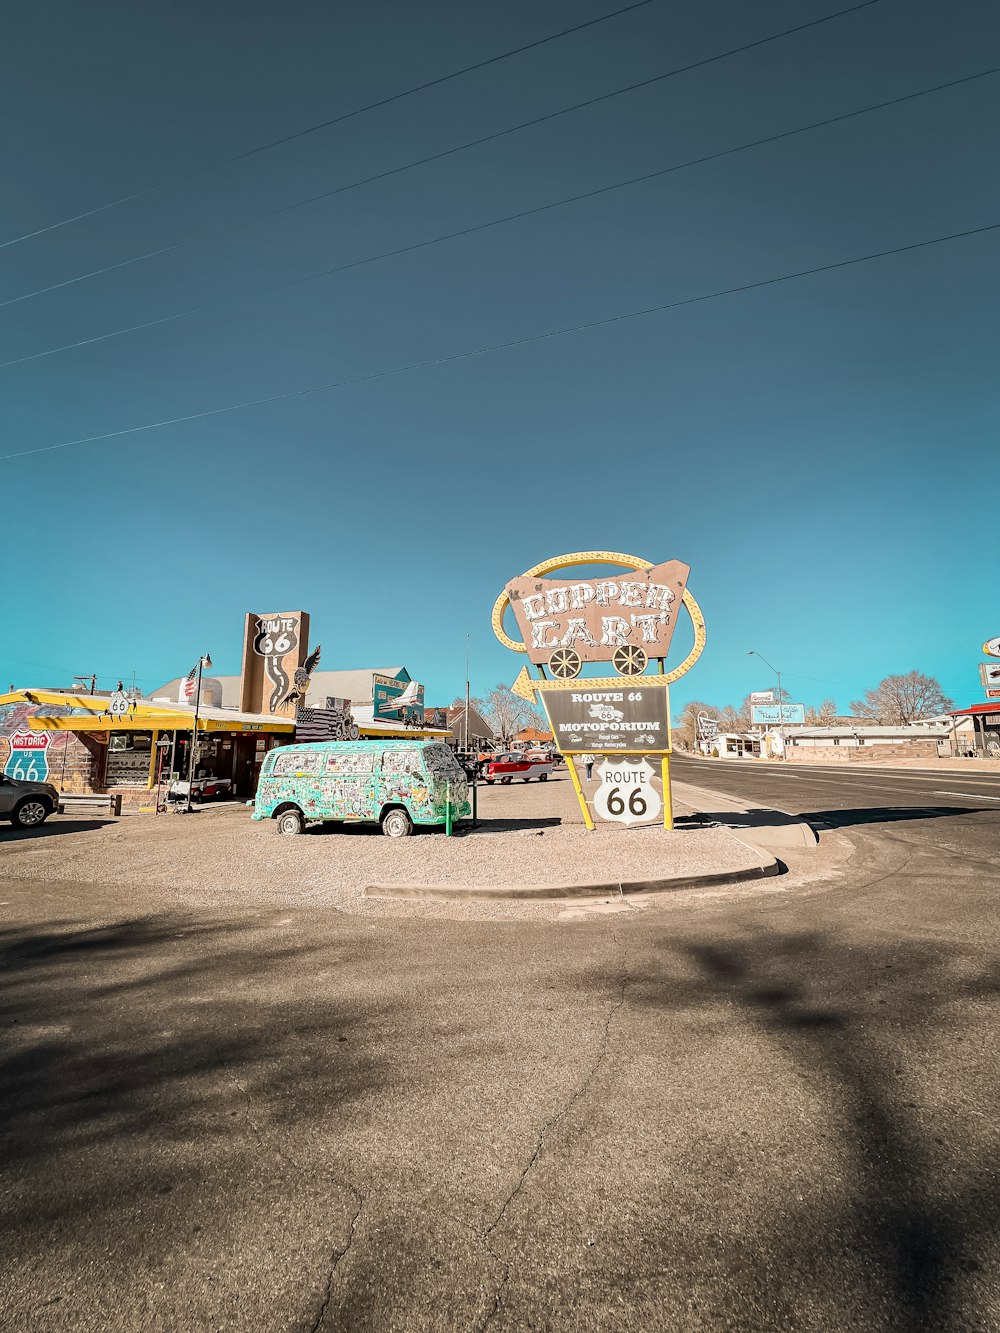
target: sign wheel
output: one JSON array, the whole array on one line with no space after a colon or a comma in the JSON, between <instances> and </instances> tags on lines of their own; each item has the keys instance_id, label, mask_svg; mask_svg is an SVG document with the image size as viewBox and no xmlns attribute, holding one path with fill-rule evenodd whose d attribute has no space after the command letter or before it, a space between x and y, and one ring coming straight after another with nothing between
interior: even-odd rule
<instances>
[{"instance_id":1,"label":"sign wheel","mask_svg":"<svg viewBox=\"0 0 1000 1333\"><path fill-rule=\"evenodd\" d=\"M628 676L634 676L641 675L645 670L648 663L646 651L637 645L626 645L616 649L612 659L615 669L619 675Z\"/></svg>"},{"instance_id":2,"label":"sign wheel","mask_svg":"<svg viewBox=\"0 0 1000 1333\"><path fill-rule=\"evenodd\" d=\"M554 650L549 659L549 666L554 677L558 679L571 679L578 676L582 667L581 659L578 653L572 649L561 648Z\"/></svg>"}]
</instances>

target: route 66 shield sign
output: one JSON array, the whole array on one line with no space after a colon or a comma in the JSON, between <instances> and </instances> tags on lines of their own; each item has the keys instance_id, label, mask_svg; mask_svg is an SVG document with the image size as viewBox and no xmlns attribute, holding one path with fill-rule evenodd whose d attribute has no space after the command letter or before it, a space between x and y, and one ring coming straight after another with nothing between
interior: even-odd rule
<instances>
[{"instance_id":1,"label":"route 66 shield sign","mask_svg":"<svg viewBox=\"0 0 1000 1333\"><path fill-rule=\"evenodd\" d=\"M593 801L595 810L601 819L630 825L651 822L657 819L662 809L662 801L659 793L651 783L655 771L644 759L637 762L610 757L602 762L598 770L600 783Z\"/></svg>"}]
</instances>

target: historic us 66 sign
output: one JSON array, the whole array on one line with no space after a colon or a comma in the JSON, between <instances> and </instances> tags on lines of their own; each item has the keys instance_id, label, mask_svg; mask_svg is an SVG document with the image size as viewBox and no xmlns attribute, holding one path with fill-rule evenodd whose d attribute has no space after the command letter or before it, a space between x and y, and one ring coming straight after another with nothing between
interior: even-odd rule
<instances>
[{"instance_id":1,"label":"historic us 66 sign","mask_svg":"<svg viewBox=\"0 0 1000 1333\"><path fill-rule=\"evenodd\" d=\"M646 760L632 761L626 759L608 758L599 766L598 773L600 784L593 798L595 810L602 819L629 825L656 821L660 815L662 804L659 793L652 784L654 770Z\"/></svg>"}]
</instances>

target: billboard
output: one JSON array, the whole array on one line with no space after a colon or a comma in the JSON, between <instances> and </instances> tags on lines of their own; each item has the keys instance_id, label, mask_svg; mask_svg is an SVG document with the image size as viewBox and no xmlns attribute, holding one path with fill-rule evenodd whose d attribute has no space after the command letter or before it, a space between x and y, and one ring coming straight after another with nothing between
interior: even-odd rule
<instances>
[{"instance_id":1,"label":"billboard","mask_svg":"<svg viewBox=\"0 0 1000 1333\"><path fill-rule=\"evenodd\" d=\"M666 753L671 750L668 688L654 687L590 690L563 689L543 692L541 696L557 748L564 753L614 753L635 752Z\"/></svg>"},{"instance_id":2,"label":"billboard","mask_svg":"<svg viewBox=\"0 0 1000 1333\"><path fill-rule=\"evenodd\" d=\"M780 724L784 725L805 724L805 712L804 705L800 703L784 703L769 705L753 705L751 712L753 725L773 725Z\"/></svg>"},{"instance_id":3,"label":"billboard","mask_svg":"<svg viewBox=\"0 0 1000 1333\"><path fill-rule=\"evenodd\" d=\"M423 698L423 686L407 680L403 681L377 673L373 673L373 716L376 721L404 721L414 725L422 724L424 715ZM394 709L393 704L407 691L408 697L412 696L413 702L400 709Z\"/></svg>"},{"instance_id":4,"label":"billboard","mask_svg":"<svg viewBox=\"0 0 1000 1333\"><path fill-rule=\"evenodd\" d=\"M1000 689L1000 661L990 663L981 663L979 669L982 686L987 692L991 690Z\"/></svg>"}]
</instances>

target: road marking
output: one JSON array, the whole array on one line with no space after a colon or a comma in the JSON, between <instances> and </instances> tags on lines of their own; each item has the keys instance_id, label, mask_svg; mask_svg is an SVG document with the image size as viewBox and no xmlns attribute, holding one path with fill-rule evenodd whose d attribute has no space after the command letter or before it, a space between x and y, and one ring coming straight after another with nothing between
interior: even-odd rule
<instances>
[{"instance_id":1,"label":"road marking","mask_svg":"<svg viewBox=\"0 0 1000 1333\"><path fill-rule=\"evenodd\" d=\"M879 777L902 782L929 782L940 779L940 774L929 771L914 777L895 770L888 770L878 767L873 770ZM817 770L822 773L836 774L845 779L848 771L853 776L846 780L853 780L854 776L865 776L873 771L862 765L855 766L837 765L809 765L809 770ZM778 776L799 777L806 777L810 775L802 771L806 766L790 764L782 767L773 766L762 771ZM974 783L983 782L996 786L1000 774L987 773L980 776L966 773L966 781ZM742 771L757 771L755 766Z\"/></svg>"},{"instance_id":2,"label":"road marking","mask_svg":"<svg viewBox=\"0 0 1000 1333\"><path fill-rule=\"evenodd\" d=\"M839 781L841 785L854 789L863 797L864 792L881 791L898 797L902 795L893 787L882 786L876 783L866 782L862 791L856 784L853 776L849 778L839 770L824 770L837 772L838 777L825 777L813 773L807 774L783 770L773 770L769 767L764 773L756 769L744 768L741 772L751 776L755 773L764 778L771 775L784 776L801 781L813 781L823 784L836 785ZM933 790L925 793L913 793L914 796L932 794L959 795L966 799L1000 801L1000 797L992 797L984 793L943 793ZM903 781L915 781L918 779L904 778ZM682 782L686 779L679 775L678 780ZM934 780L932 775L925 780ZM884 772L878 775L885 778ZM736 800L744 799L737 795ZM865 776L859 773L858 778Z\"/></svg>"},{"instance_id":3,"label":"road marking","mask_svg":"<svg viewBox=\"0 0 1000 1333\"><path fill-rule=\"evenodd\" d=\"M769 767L763 771L755 766L738 770L744 773L757 773L763 776L787 777L801 780L854 782L855 778L864 778L869 776L869 771L851 768L849 778L842 766L810 766L811 769L819 769L821 773L801 771L798 766L780 767ZM917 777L900 775L880 769L876 772L880 778L902 782L929 782L940 779L940 774L930 773ZM982 778L966 775L966 782L986 782L996 789L1000 774L986 774ZM829 774L837 776L824 777L819 774ZM884 791L889 788L876 788Z\"/></svg>"}]
</instances>

